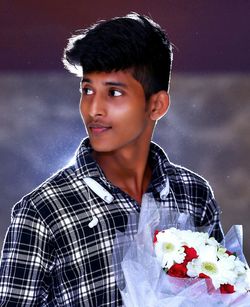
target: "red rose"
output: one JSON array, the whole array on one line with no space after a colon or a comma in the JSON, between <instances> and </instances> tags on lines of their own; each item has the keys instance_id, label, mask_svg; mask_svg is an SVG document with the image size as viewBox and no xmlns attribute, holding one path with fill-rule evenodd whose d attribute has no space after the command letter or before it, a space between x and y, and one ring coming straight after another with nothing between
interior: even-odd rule
<instances>
[{"instance_id":1,"label":"red rose","mask_svg":"<svg viewBox=\"0 0 250 307\"><path fill-rule=\"evenodd\" d=\"M234 253L227 250L226 251L226 252L229 256L234 255L236 257L237 256L235 252Z\"/></svg>"},{"instance_id":2,"label":"red rose","mask_svg":"<svg viewBox=\"0 0 250 307\"><path fill-rule=\"evenodd\" d=\"M157 241L157 236L156 238L157 234L161 231L157 230L155 230L153 241L153 243L156 243Z\"/></svg>"},{"instance_id":3,"label":"red rose","mask_svg":"<svg viewBox=\"0 0 250 307\"><path fill-rule=\"evenodd\" d=\"M172 265L168 271L167 270L168 275L172 276L173 277L178 277L182 278L187 277L187 269L185 265L185 264L181 263L183 264L176 264Z\"/></svg>"},{"instance_id":4,"label":"red rose","mask_svg":"<svg viewBox=\"0 0 250 307\"><path fill-rule=\"evenodd\" d=\"M220 292L225 294L226 293L233 293L235 292L234 287L233 285L227 284L222 284L220 287Z\"/></svg>"},{"instance_id":5,"label":"red rose","mask_svg":"<svg viewBox=\"0 0 250 307\"><path fill-rule=\"evenodd\" d=\"M192 246L191 248L185 245L183 246L185 250L184 251L186 255L184 261L186 263L191 261L196 258L198 258L198 255L195 249Z\"/></svg>"},{"instance_id":6,"label":"red rose","mask_svg":"<svg viewBox=\"0 0 250 307\"><path fill-rule=\"evenodd\" d=\"M203 273L200 273L199 276L199 278L210 278L210 277Z\"/></svg>"}]
</instances>

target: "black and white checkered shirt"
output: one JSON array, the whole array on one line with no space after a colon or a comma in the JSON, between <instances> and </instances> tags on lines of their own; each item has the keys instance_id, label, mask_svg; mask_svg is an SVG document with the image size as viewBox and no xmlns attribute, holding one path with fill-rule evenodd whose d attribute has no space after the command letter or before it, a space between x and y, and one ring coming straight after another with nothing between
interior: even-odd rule
<instances>
[{"instance_id":1,"label":"black and white checkered shirt","mask_svg":"<svg viewBox=\"0 0 250 307\"><path fill-rule=\"evenodd\" d=\"M89 140L85 139L79 147L74 164L61 170L15 205L13 209L12 221L7 233L2 253L0 272L0 306L84 306L88 307L115 306L122 306L120 294L116 284L115 275L112 268L112 251L116 231L125 231L129 214L139 215L140 207L136 201L106 180L105 176L90 154L91 150ZM176 206L173 193L181 211L190 213L197 226L208 225L213 225L213 235L220 241L223 236L219 220L219 211L208 183L202 178L187 169L171 164L161 148L152 142L150 153L150 161L153 172L152 180L148 190L161 205L172 207ZM83 180L87 177L92 178L104 187L114 198L111 203L107 203L90 189ZM163 198L162 192L166 186L168 180L172 191ZM94 215L98 218L98 223L93 228L89 227L89 223Z\"/></svg>"}]
</instances>

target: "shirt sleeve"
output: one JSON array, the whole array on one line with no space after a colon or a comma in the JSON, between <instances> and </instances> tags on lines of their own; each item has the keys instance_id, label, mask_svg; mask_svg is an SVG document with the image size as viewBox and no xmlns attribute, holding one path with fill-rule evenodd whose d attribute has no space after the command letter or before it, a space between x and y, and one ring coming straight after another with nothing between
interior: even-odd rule
<instances>
[{"instance_id":1,"label":"shirt sleeve","mask_svg":"<svg viewBox=\"0 0 250 307\"><path fill-rule=\"evenodd\" d=\"M208 187L209 191L208 195L204 209L202 217L202 225L205 226L211 226L210 229L210 236L214 237L218 242L222 242L224 238L224 234L222 228L220 220L220 217L221 213L220 208L216 201L214 197L214 195L209 185Z\"/></svg>"},{"instance_id":2,"label":"shirt sleeve","mask_svg":"<svg viewBox=\"0 0 250 307\"><path fill-rule=\"evenodd\" d=\"M49 286L51 282L51 273L53 268L54 258L54 251L50 232L39 215L36 209L30 202L23 200L14 207L11 224L6 235L1 257L0 274L0 306L40 306L48 298Z\"/></svg>"}]
</instances>

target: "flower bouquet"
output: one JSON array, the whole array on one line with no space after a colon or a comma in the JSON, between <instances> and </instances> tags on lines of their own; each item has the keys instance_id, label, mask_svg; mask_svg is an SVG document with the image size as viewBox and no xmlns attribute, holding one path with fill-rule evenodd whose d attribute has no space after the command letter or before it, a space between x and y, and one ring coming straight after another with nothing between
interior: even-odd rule
<instances>
[{"instance_id":1,"label":"flower bouquet","mask_svg":"<svg viewBox=\"0 0 250 307\"><path fill-rule=\"evenodd\" d=\"M249 279L249 270L242 252L242 236L240 227L234 226L225 237L225 246L221 246L214 238L209 238L210 229L204 228L195 228L189 215L164 208L158 208L154 200L150 198L144 198L142 204L137 235L132 239L130 234L134 232L129 226L126 232L117 234L116 247L113 254L116 276L116 281L121 293L125 307L162 307L168 306L175 307L179 306L184 307L194 306L194 304L201 304L205 307L212 306L250 306ZM133 220L128 226L135 225Z\"/></svg>"},{"instance_id":2,"label":"flower bouquet","mask_svg":"<svg viewBox=\"0 0 250 307\"><path fill-rule=\"evenodd\" d=\"M210 239L208 233L200 232L193 232L189 230L179 230L173 227L166 230L155 232L154 239L155 253L160 265L167 274L174 277L188 278L206 278L209 293L220 288L220 293L229 293L240 292L244 293L250 290L249 277L249 270L243 262L234 254L219 244L212 236Z\"/></svg>"}]
</instances>

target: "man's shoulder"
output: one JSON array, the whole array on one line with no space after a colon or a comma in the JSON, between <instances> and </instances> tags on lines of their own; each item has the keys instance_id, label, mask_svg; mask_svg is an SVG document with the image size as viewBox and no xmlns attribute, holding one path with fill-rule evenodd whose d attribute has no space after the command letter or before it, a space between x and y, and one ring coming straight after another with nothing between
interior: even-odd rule
<instances>
[{"instance_id":1,"label":"man's shoulder","mask_svg":"<svg viewBox=\"0 0 250 307\"><path fill-rule=\"evenodd\" d=\"M66 199L68 195L72 194L77 184L78 178L74 166L70 165L63 168L59 170L43 182L29 193L24 196L13 208L13 213L19 211L21 207L26 207L30 206L38 208L42 206L46 203L47 204L55 202L56 204L60 200L64 198Z\"/></svg>"},{"instance_id":2,"label":"man's shoulder","mask_svg":"<svg viewBox=\"0 0 250 307\"><path fill-rule=\"evenodd\" d=\"M192 170L186 167L170 162L168 166L170 180L176 181L177 182L181 182L186 185L197 185L202 186L207 189L211 191L211 188L208 181L204 177Z\"/></svg>"},{"instance_id":3,"label":"man's shoulder","mask_svg":"<svg viewBox=\"0 0 250 307\"><path fill-rule=\"evenodd\" d=\"M175 184L178 186L182 185L186 187L190 186L193 187L198 187L208 190L206 191L211 191L211 187L206 179L197 173L184 166L171 162L163 148L156 143L151 142L151 156L154 161L154 165L158 178L166 179L166 175L169 179L170 183Z\"/></svg>"},{"instance_id":4,"label":"man's shoulder","mask_svg":"<svg viewBox=\"0 0 250 307\"><path fill-rule=\"evenodd\" d=\"M57 190L67 187L67 185L71 185L76 179L77 178L74 166L72 164L71 166L67 166L59 170L48 178L26 196L32 197L36 197L35 196L42 192L48 192L50 195L52 191L56 194Z\"/></svg>"}]
</instances>

